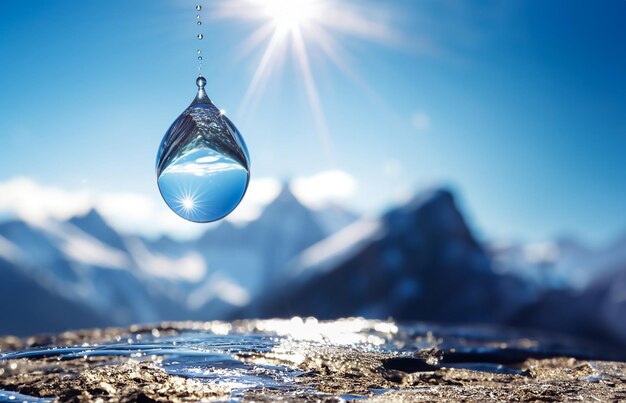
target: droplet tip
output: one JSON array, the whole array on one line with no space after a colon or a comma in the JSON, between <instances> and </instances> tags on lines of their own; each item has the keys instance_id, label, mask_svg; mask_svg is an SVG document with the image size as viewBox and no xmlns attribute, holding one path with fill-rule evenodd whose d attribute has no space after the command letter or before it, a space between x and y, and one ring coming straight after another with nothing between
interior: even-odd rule
<instances>
[{"instance_id":1,"label":"droplet tip","mask_svg":"<svg viewBox=\"0 0 626 403\"><path fill-rule=\"evenodd\" d=\"M206 84L206 80L200 73L198 77L196 80L196 84L199 88L203 88Z\"/></svg>"}]
</instances>

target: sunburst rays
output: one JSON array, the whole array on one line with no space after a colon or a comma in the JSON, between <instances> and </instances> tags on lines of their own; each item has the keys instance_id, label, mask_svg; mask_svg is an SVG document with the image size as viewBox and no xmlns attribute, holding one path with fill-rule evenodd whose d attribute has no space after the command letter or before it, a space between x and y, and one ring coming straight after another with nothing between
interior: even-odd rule
<instances>
[{"instance_id":1,"label":"sunburst rays","mask_svg":"<svg viewBox=\"0 0 626 403\"><path fill-rule=\"evenodd\" d=\"M262 95L272 74L278 66L284 63L287 51L290 47L302 81L321 142L328 157L334 160L334 149L321 98L317 87L309 54L309 48L314 46L320 49L322 54L336 66L340 72L356 82L359 87L369 95L374 92L358 76L345 57L347 53L340 41L340 37L350 37L386 45L398 44L400 36L381 16L380 9L374 10L356 5L350 0L223 0L214 3L214 18L257 22L259 25L241 45L238 57L243 58L254 50L264 46L263 53L256 69L247 87L238 112L242 115L246 114Z\"/></svg>"}]
</instances>

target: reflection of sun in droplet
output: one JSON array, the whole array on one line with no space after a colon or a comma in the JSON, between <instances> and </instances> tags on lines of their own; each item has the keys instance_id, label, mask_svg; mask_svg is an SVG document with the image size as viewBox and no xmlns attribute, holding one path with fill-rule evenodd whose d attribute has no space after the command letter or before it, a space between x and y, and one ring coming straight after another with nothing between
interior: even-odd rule
<instances>
[{"instance_id":1,"label":"reflection of sun in droplet","mask_svg":"<svg viewBox=\"0 0 626 403\"><path fill-rule=\"evenodd\" d=\"M197 199L197 195L196 195L189 191L181 190L180 196L175 199L178 204L178 211L186 216L192 216L197 213L198 206Z\"/></svg>"},{"instance_id":2,"label":"reflection of sun in droplet","mask_svg":"<svg viewBox=\"0 0 626 403\"><path fill-rule=\"evenodd\" d=\"M182 206L184 210L188 211L193 210L195 204L193 198L189 196L185 196L181 201Z\"/></svg>"}]
</instances>

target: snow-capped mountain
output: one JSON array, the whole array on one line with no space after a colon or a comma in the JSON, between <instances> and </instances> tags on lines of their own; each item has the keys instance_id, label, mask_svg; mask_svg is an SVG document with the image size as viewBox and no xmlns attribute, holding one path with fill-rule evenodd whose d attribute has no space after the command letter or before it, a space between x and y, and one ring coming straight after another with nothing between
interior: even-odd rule
<instances>
[{"instance_id":1,"label":"snow-capped mountain","mask_svg":"<svg viewBox=\"0 0 626 403\"><path fill-rule=\"evenodd\" d=\"M604 274L592 281L588 286L581 290L571 289L554 289L546 290L537 301L524 307L511 318L509 322L517 326L523 326L571 334L616 345L623 351L626 346L626 262L621 268Z\"/></svg>"},{"instance_id":2,"label":"snow-capped mountain","mask_svg":"<svg viewBox=\"0 0 626 403\"><path fill-rule=\"evenodd\" d=\"M195 242L178 242L166 237L147 243L148 248L173 257L192 252L200 254L207 265L208 271L225 279L231 279L253 296L261 292L278 277L282 277L289 261L295 257L303 250L330 235L357 218L346 210L336 206L320 210L313 210L306 207L294 196L289 187L285 185L275 200L266 207L259 218L244 226L236 226L226 221L221 223L216 229L207 231Z\"/></svg>"},{"instance_id":3,"label":"snow-capped mountain","mask_svg":"<svg viewBox=\"0 0 626 403\"><path fill-rule=\"evenodd\" d=\"M503 272L509 272L534 282L538 285L546 288L559 289L565 289L572 288L581 290L588 286L597 278L611 273L622 268L626 265L626 237L619 238L609 245L602 247L591 247L572 237L562 237L555 240L541 243L525 244L495 243L489 246L490 252L498 269Z\"/></svg>"},{"instance_id":4,"label":"snow-capped mountain","mask_svg":"<svg viewBox=\"0 0 626 403\"><path fill-rule=\"evenodd\" d=\"M494 250L489 250L476 241L455 204L452 194L443 189L420 194L407 204L392 210L380 218L362 219L308 248L292 261L282 282L276 283L272 293L262 295L237 314L246 317L269 316L289 317L294 315L327 318L358 316L453 323L492 323L534 328L568 334L619 348L626 345L626 244L623 238L606 248L593 249L564 238L555 243ZM528 273L518 267L505 265L521 261L536 264ZM536 272L548 270L548 274Z\"/></svg>"},{"instance_id":5,"label":"snow-capped mountain","mask_svg":"<svg viewBox=\"0 0 626 403\"><path fill-rule=\"evenodd\" d=\"M100 326L182 319L213 319L227 316L230 312L247 304L253 296L281 272L281 268L301 251L329 235L321 222L323 212L311 210L302 205L286 187L257 220L244 227L237 227L227 222L207 232L197 240L181 242L164 237L153 242L137 236L123 235L113 228L94 210L66 221L49 220L38 224L17 220L0 224L0 274L5 295L21 295L26 305L38 308L20 316L6 314L0 322L0 333L28 333L52 330L41 318L67 316L67 327Z\"/></svg>"},{"instance_id":6,"label":"snow-capped mountain","mask_svg":"<svg viewBox=\"0 0 626 403\"><path fill-rule=\"evenodd\" d=\"M5 267L45 289L49 293L92 312L93 314L105 319L106 324L121 324L136 320L145 322L159 320L161 316L160 306L171 303L161 295L146 287L142 273L137 269L134 256L128 252L124 243L114 247L96 238L70 222L49 221L43 224L35 225L20 221L14 221L0 225L0 234L3 246L0 255ZM40 296L27 285L20 292L34 305L38 305ZM97 213L91 212L80 220L83 224L88 220L101 223L103 226L94 226L96 232L107 228ZM54 316L65 315L54 306L47 305L39 307ZM23 318L24 322L29 322L30 318ZM2 326L11 325L3 321ZM6 284L12 283L8 277Z\"/></svg>"},{"instance_id":7,"label":"snow-capped mountain","mask_svg":"<svg viewBox=\"0 0 626 403\"><path fill-rule=\"evenodd\" d=\"M173 320L199 320L302 315L323 318L358 316L457 323L501 323L562 331L589 337L610 337L626 345L626 328L622 325L626 298L626 240L622 240L604 249L586 248L569 239L542 245L485 247L477 242L448 190L424 191L408 202L379 217L357 219L337 206L323 210L308 209L285 187L256 220L243 227L224 222L193 241L179 241L166 237L154 240L119 233L94 210L69 220L32 223L16 220L0 224L0 293L5 301L0 306L0 333L27 334L71 328Z\"/></svg>"},{"instance_id":8,"label":"snow-capped mountain","mask_svg":"<svg viewBox=\"0 0 626 403\"><path fill-rule=\"evenodd\" d=\"M536 297L534 288L515 276L498 274L493 271L489 257L475 240L455 204L452 194L444 190L422 192L410 202L376 219L364 219L349 226L304 251L290 266L290 276L271 294L264 295L243 313L247 316L256 316L260 313L270 316L312 315L321 318L360 316L380 318L391 316L400 320L427 320L453 322L501 322L520 307Z\"/></svg>"}]
</instances>

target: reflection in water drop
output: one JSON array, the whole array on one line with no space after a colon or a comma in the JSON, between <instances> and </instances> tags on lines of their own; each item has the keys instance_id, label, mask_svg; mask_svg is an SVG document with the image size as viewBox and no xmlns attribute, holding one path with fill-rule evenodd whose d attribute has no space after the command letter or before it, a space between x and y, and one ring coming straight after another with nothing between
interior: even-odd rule
<instances>
[{"instance_id":1,"label":"reflection in water drop","mask_svg":"<svg viewBox=\"0 0 626 403\"><path fill-rule=\"evenodd\" d=\"M248 172L240 163L209 148L200 148L184 155L170 164L161 174L158 179L158 185L164 199L170 208L180 216L191 221L201 222L214 221L221 218L235 209L244 195L248 182Z\"/></svg>"},{"instance_id":2,"label":"reflection in water drop","mask_svg":"<svg viewBox=\"0 0 626 403\"><path fill-rule=\"evenodd\" d=\"M157 157L157 181L160 192L168 206L178 215L188 220L198 222L211 222L222 218L234 210L245 194L249 180L249 155L242 137L236 128L209 99L204 89L207 80L200 75L196 80L198 92L193 102L176 120L163 138Z\"/></svg>"}]
</instances>

